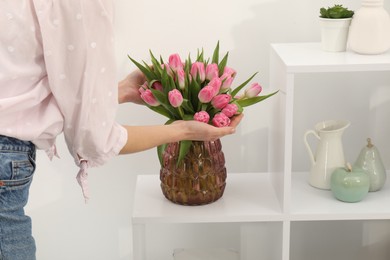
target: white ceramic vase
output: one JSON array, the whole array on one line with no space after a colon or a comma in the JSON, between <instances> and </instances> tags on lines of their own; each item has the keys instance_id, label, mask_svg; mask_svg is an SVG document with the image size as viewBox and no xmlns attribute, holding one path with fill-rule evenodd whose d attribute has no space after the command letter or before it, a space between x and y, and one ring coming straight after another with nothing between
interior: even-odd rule
<instances>
[{"instance_id":1,"label":"white ceramic vase","mask_svg":"<svg viewBox=\"0 0 390 260\"><path fill-rule=\"evenodd\" d=\"M320 18L321 34L321 46L324 51L337 52L342 52L346 50L347 43L349 30L352 18L336 19L324 18Z\"/></svg>"},{"instance_id":2,"label":"white ceramic vase","mask_svg":"<svg viewBox=\"0 0 390 260\"><path fill-rule=\"evenodd\" d=\"M362 0L361 8L356 11L353 17L350 28L348 45L350 49L360 54L380 54L390 50L390 16L383 7L383 0Z\"/></svg>"}]
</instances>

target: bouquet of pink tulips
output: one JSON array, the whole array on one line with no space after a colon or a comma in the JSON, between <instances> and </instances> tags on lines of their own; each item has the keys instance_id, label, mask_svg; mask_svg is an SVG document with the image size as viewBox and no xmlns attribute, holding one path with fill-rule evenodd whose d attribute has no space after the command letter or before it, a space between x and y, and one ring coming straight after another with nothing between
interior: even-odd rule
<instances>
[{"instance_id":1,"label":"bouquet of pink tulips","mask_svg":"<svg viewBox=\"0 0 390 260\"><path fill-rule=\"evenodd\" d=\"M261 85L257 83L253 83L239 95L239 92L253 79L257 72L239 86L232 88L234 78L237 74L235 70L227 66L228 53L219 61L219 42L215 49L211 60L204 58L203 50L197 54L196 60L192 62L190 57L183 62L180 56L177 54L170 55L166 63L161 57L158 61L151 51L150 53L152 65L150 66L146 63L141 64L130 57L129 58L144 74L147 80L139 89L140 95L143 100L150 109L169 118L168 123L177 120L196 120L202 122L211 124L217 127L221 127L228 126L232 117L242 112L244 107L249 106L264 100L277 93L277 91L267 95L260 96L262 89ZM184 156L192 142L189 141L182 141L180 149Z\"/></svg>"}]
</instances>

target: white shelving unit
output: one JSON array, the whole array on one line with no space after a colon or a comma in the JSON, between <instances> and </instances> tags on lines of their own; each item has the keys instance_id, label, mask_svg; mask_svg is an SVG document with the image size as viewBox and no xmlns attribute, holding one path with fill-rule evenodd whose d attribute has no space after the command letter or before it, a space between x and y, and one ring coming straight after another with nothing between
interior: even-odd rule
<instances>
[{"instance_id":1,"label":"white shelving unit","mask_svg":"<svg viewBox=\"0 0 390 260\"><path fill-rule=\"evenodd\" d=\"M272 120L270 125L269 164L269 173L243 173L229 174L224 196L218 201L209 205L193 207L185 207L174 204L164 199L159 187L159 178L155 175L140 175L137 180L133 213L134 251L134 260L164 260L173 259L171 253L176 248L185 247L188 237L183 236L183 241L170 243L169 235L174 236L180 233L173 230L174 225L183 230L187 225L194 226L201 232L205 232L205 240L209 239L215 243L215 247L234 247L240 254L240 260L268 259L277 260L341 259L389 259L390 253L385 245L379 246L383 256L378 257L372 253L360 252L359 243L367 243L360 233L364 232L371 236L375 230L374 221L390 221L390 182L380 191L361 202L352 204L339 202L333 198L330 192L316 189L309 186L306 180L307 172L292 172L293 147L294 99L295 79L298 74L308 74L342 72L367 72L390 71L390 53L372 56L364 56L349 52L333 53L321 51L319 43L292 43L290 44L271 44L270 79L272 89L280 88L280 93L275 97ZM164 234L160 240L154 240L155 244L164 243L166 247L173 246L166 252L157 253L158 248L149 249L147 242L152 235L149 226L153 228L162 228ZM330 234L313 235L310 231L321 232L321 227L339 232L343 227L340 237L349 248L340 254L336 254L337 250L332 250L338 245ZM385 241L390 242L390 232L382 234ZM215 242L218 238L227 242ZM205 244L199 241L200 248ZM317 251L313 251L312 247L317 247ZM302 231L305 226L309 231ZM350 240L349 233L354 234ZM318 252L325 255L319 257Z\"/></svg>"},{"instance_id":2,"label":"white shelving unit","mask_svg":"<svg viewBox=\"0 0 390 260\"><path fill-rule=\"evenodd\" d=\"M250 245L242 242L248 239L246 233L250 233L252 229L251 224L256 222L273 223L268 227L256 227L261 229L279 233L270 244L263 249L268 251L267 255L274 255L281 251L281 241L279 241L282 237L281 227L285 217L281 210L279 202L276 196L275 191L271 183L269 174L250 173L240 174L229 174L227 182L227 187L222 198L212 204L201 206L185 206L177 205L165 199L159 187L160 183L159 177L155 175L138 175L135 195L133 213L134 251L134 259L152 259L147 254L147 248L145 234L147 225L167 225L171 227L174 224L184 225L199 224L222 224L236 226L239 230L240 241L237 250L241 251ZM165 255L160 255L160 260L171 259L169 254ZM275 244L280 246L274 247ZM241 225L245 223L249 225ZM213 232L211 228L209 232Z\"/></svg>"}]
</instances>

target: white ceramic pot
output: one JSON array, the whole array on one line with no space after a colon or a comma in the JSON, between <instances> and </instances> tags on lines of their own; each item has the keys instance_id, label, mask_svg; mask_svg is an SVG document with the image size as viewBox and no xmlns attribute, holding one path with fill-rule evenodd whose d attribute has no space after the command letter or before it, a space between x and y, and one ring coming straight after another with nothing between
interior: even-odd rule
<instances>
[{"instance_id":1,"label":"white ceramic pot","mask_svg":"<svg viewBox=\"0 0 390 260\"><path fill-rule=\"evenodd\" d=\"M362 0L362 7L356 11L353 17L350 29L350 35L348 44L350 49L360 54L380 54L390 50L390 16L384 8L383 5L383 0Z\"/></svg>"},{"instance_id":2,"label":"white ceramic pot","mask_svg":"<svg viewBox=\"0 0 390 260\"><path fill-rule=\"evenodd\" d=\"M349 27L351 23L352 18L337 19L321 18L320 17L321 33L321 45L323 50L333 52L341 52L346 51L346 48L348 39Z\"/></svg>"}]
</instances>

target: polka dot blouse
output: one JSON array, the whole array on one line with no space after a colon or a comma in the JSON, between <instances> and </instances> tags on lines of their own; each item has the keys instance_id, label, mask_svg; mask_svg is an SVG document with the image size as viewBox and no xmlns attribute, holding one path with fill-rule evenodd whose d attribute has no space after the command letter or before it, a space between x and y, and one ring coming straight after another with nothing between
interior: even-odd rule
<instances>
[{"instance_id":1,"label":"polka dot blouse","mask_svg":"<svg viewBox=\"0 0 390 260\"><path fill-rule=\"evenodd\" d=\"M114 52L113 21L113 0L3 0L0 3L0 46L0 135L4 135L32 141L39 148L54 152L56 137L63 132L70 152L79 166L81 162L87 162L88 167L102 165L113 156L117 155L126 142L127 137L125 129L115 122L118 100Z\"/></svg>"}]
</instances>

